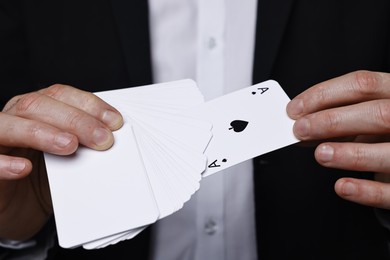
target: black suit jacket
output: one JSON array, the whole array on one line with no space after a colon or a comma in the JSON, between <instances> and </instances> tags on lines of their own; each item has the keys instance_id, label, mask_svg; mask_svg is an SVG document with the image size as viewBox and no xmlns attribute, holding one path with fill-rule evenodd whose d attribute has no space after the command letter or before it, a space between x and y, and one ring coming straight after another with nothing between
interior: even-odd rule
<instances>
[{"instance_id":1,"label":"black suit jacket","mask_svg":"<svg viewBox=\"0 0 390 260\"><path fill-rule=\"evenodd\" d=\"M97 91L152 83L150 60L147 0L0 0L0 82L2 89L1 101L3 105L14 94L30 91L56 83L68 84L90 91ZM390 259L386 246L387 233L379 224L372 209L342 200L334 193L333 186L338 177L349 176L371 178L371 174L327 169L320 166L314 161L313 148L294 145L270 153L255 159L256 218L257 224L258 254L260 259ZM365 1L361 0L260 0L258 6L255 59L253 73L253 84L269 79L278 80L291 98L315 83L359 69L390 71L390 0ZM52 259L69 259L74 256L81 256L85 259L132 259L137 251L145 256L151 252L149 246L149 228L133 239L101 250L86 251L81 249L67 250L56 247L50 252Z\"/></svg>"}]
</instances>

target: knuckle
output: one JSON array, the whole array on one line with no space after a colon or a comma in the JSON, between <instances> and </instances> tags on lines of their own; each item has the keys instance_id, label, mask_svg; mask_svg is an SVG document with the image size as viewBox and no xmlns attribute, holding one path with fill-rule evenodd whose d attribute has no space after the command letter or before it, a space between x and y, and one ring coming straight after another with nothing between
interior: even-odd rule
<instances>
[{"instance_id":1,"label":"knuckle","mask_svg":"<svg viewBox=\"0 0 390 260\"><path fill-rule=\"evenodd\" d=\"M7 102L2 111L2 112L6 112L5 113L11 110L18 102L21 97L21 95L17 95L19 96L16 96L12 98Z\"/></svg>"},{"instance_id":2,"label":"knuckle","mask_svg":"<svg viewBox=\"0 0 390 260\"><path fill-rule=\"evenodd\" d=\"M81 134L79 135L89 136L95 128L99 126L98 122L89 116L85 114L77 112L73 112L69 113L65 120L67 127L71 132Z\"/></svg>"},{"instance_id":3,"label":"knuckle","mask_svg":"<svg viewBox=\"0 0 390 260\"><path fill-rule=\"evenodd\" d=\"M390 103L386 102L380 102L377 107L377 113L378 121L381 122L382 122L383 127L388 130L390 130Z\"/></svg>"},{"instance_id":4,"label":"knuckle","mask_svg":"<svg viewBox=\"0 0 390 260\"><path fill-rule=\"evenodd\" d=\"M41 93L50 97L57 97L62 95L64 91L65 87L66 88L68 87L66 85L58 84L54 84L44 89L40 90Z\"/></svg>"},{"instance_id":5,"label":"knuckle","mask_svg":"<svg viewBox=\"0 0 390 260\"><path fill-rule=\"evenodd\" d=\"M354 73L355 78L353 82L353 88L359 93L360 93L365 96L369 96L377 94L380 90L380 85L379 83L380 79L378 74L377 73L363 70L361 70Z\"/></svg>"},{"instance_id":6,"label":"knuckle","mask_svg":"<svg viewBox=\"0 0 390 260\"><path fill-rule=\"evenodd\" d=\"M42 90L41 89L41 93L54 99L62 101L66 103L73 104L82 109L84 109L95 105L97 98L94 99L95 96L86 94L88 92L82 91L80 90L68 85L58 84L54 84Z\"/></svg>"},{"instance_id":7,"label":"knuckle","mask_svg":"<svg viewBox=\"0 0 390 260\"><path fill-rule=\"evenodd\" d=\"M12 107L15 109L16 114L23 114L27 112L36 110L39 107L40 103L40 99L41 95L36 92L33 92L22 96L16 100Z\"/></svg>"},{"instance_id":8,"label":"knuckle","mask_svg":"<svg viewBox=\"0 0 390 260\"><path fill-rule=\"evenodd\" d=\"M376 186L372 192L371 196L372 204L377 207L380 207L383 203L385 198L384 196L384 192L381 186Z\"/></svg>"},{"instance_id":9,"label":"knuckle","mask_svg":"<svg viewBox=\"0 0 390 260\"><path fill-rule=\"evenodd\" d=\"M29 137L30 135L31 140L40 140L40 138L39 138L41 134L44 130L38 125L35 125L31 126L28 130L27 128L27 133Z\"/></svg>"},{"instance_id":10,"label":"knuckle","mask_svg":"<svg viewBox=\"0 0 390 260\"><path fill-rule=\"evenodd\" d=\"M86 118L79 113L69 113L67 117L66 118L66 122L68 122L68 125L70 129L75 130L79 128L79 126L83 124L82 122Z\"/></svg>"},{"instance_id":11,"label":"knuckle","mask_svg":"<svg viewBox=\"0 0 390 260\"><path fill-rule=\"evenodd\" d=\"M354 150L352 154L354 155L353 166L355 168L359 168L364 167L364 169L367 164L366 163L367 155L366 151L363 147L357 146Z\"/></svg>"},{"instance_id":12,"label":"knuckle","mask_svg":"<svg viewBox=\"0 0 390 260\"><path fill-rule=\"evenodd\" d=\"M329 90L326 86L318 85L316 91L315 91L313 96L308 100L305 101L309 104L312 104L317 106L322 107L326 105L328 101L330 93L329 94Z\"/></svg>"},{"instance_id":13,"label":"knuckle","mask_svg":"<svg viewBox=\"0 0 390 260\"><path fill-rule=\"evenodd\" d=\"M325 113L325 116L324 121L327 122L327 130L329 130L333 132L337 130L338 130L339 127L342 121L342 119L339 114L335 112L330 111L327 113Z\"/></svg>"}]
</instances>

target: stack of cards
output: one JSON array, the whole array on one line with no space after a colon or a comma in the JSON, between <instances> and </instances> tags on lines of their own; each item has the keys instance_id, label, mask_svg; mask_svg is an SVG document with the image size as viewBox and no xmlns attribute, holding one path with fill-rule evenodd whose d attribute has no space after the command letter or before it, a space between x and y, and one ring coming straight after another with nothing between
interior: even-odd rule
<instances>
[{"instance_id":1,"label":"stack of cards","mask_svg":"<svg viewBox=\"0 0 390 260\"><path fill-rule=\"evenodd\" d=\"M44 154L49 180L59 241L60 245L65 248L82 246L87 249L101 248L135 236L149 225L179 210L200 187L200 179L254 157L297 142L292 132L293 121L286 115L285 108L289 99L277 82L271 80L245 88L210 101L206 103L194 81L185 79L177 81L132 88L101 92L95 94L118 109L124 117L125 123L122 128L114 132L115 142L113 147L106 151L95 151L81 146L72 156L59 156Z\"/></svg>"}]
</instances>

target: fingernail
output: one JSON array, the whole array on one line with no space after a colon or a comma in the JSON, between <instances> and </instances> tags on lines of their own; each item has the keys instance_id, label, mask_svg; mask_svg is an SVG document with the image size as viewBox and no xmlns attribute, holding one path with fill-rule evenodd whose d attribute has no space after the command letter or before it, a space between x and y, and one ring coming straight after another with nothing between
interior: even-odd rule
<instances>
[{"instance_id":1,"label":"fingernail","mask_svg":"<svg viewBox=\"0 0 390 260\"><path fill-rule=\"evenodd\" d=\"M12 160L10 163L10 171L15 174L18 174L24 170L26 166L25 162L21 160Z\"/></svg>"},{"instance_id":2,"label":"fingernail","mask_svg":"<svg viewBox=\"0 0 390 260\"><path fill-rule=\"evenodd\" d=\"M309 135L310 131L310 122L309 120L305 118L301 118L296 121L294 125L294 131L297 136L303 138Z\"/></svg>"},{"instance_id":3,"label":"fingernail","mask_svg":"<svg viewBox=\"0 0 390 260\"><path fill-rule=\"evenodd\" d=\"M334 148L332 146L328 145L322 145L318 148L317 153L318 159L323 162L328 162L333 160L334 152Z\"/></svg>"},{"instance_id":4,"label":"fingernail","mask_svg":"<svg viewBox=\"0 0 390 260\"><path fill-rule=\"evenodd\" d=\"M98 128L94 130L93 135L93 140L96 145L100 147L104 147L110 142L111 138L111 132L110 132L104 128Z\"/></svg>"},{"instance_id":5,"label":"fingernail","mask_svg":"<svg viewBox=\"0 0 390 260\"><path fill-rule=\"evenodd\" d=\"M60 147L65 147L69 145L74 137L74 136L68 133L60 133L55 136L55 144Z\"/></svg>"},{"instance_id":6,"label":"fingernail","mask_svg":"<svg viewBox=\"0 0 390 260\"><path fill-rule=\"evenodd\" d=\"M117 113L110 110L106 110L103 114L102 119L103 122L108 126L113 129L115 129L119 128L122 124L122 117Z\"/></svg>"},{"instance_id":7,"label":"fingernail","mask_svg":"<svg viewBox=\"0 0 390 260\"><path fill-rule=\"evenodd\" d=\"M357 187L354 183L348 182L344 182L341 186L341 190L343 195L348 196L350 196L356 194L357 188Z\"/></svg>"},{"instance_id":8,"label":"fingernail","mask_svg":"<svg viewBox=\"0 0 390 260\"><path fill-rule=\"evenodd\" d=\"M288 111L289 115L294 116L298 116L302 114L303 110L303 103L302 99L294 99L289 103L288 107Z\"/></svg>"}]
</instances>

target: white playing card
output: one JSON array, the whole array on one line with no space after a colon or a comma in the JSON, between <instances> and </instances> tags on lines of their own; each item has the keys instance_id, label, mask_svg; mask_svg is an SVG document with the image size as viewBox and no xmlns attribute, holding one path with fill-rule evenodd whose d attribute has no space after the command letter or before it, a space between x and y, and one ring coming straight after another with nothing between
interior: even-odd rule
<instances>
[{"instance_id":1,"label":"white playing card","mask_svg":"<svg viewBox=\"0 0 390 260\"><path fill-rule=\"evenodd\" d=\"M239 90L207 102L202 105L193 112L199 116L212 122L213 128L212 130L213 136L205 152L208 159L208 166L202 176L205 177L239 163L263 154L283 147L298 142L293 133L292 128L294 121L287 116L285 109L287 104L290 100L279 84L273 80L270 80Z\"/></svg>"},{"instance_id":2,"label":"white playing card","mask_svg":"<svg viewBox=\"0 0 390 260\"><path fill-rule=\"evenodd\" d=\"M75 247L88 242L132 229L141 226L152 223L158 219L159 212L144 166L141 159L131 125L127 120L123 127L114 133L115 141L113 148L103 152L95 151L81 146L74 155L65 157L45 154L45 158L54 210L56 223L60 245L65 248Z\"/></svg>"},{"instance_id":3,"label":"white playing card","mask_svg":"<svg viewBox=\"0 0 390 260\"><path fill-rule=\"evenodd\" d=\"M83 244L83 248L89 250L94 249L98 249L106 247L110 245L112 245L124 240L130 239L136 236L144 230L147 226L143 226L143 227L136 228L132 230L124 232L104 238L100 239L87 243Z\"/></svg>"}]
</instances>

